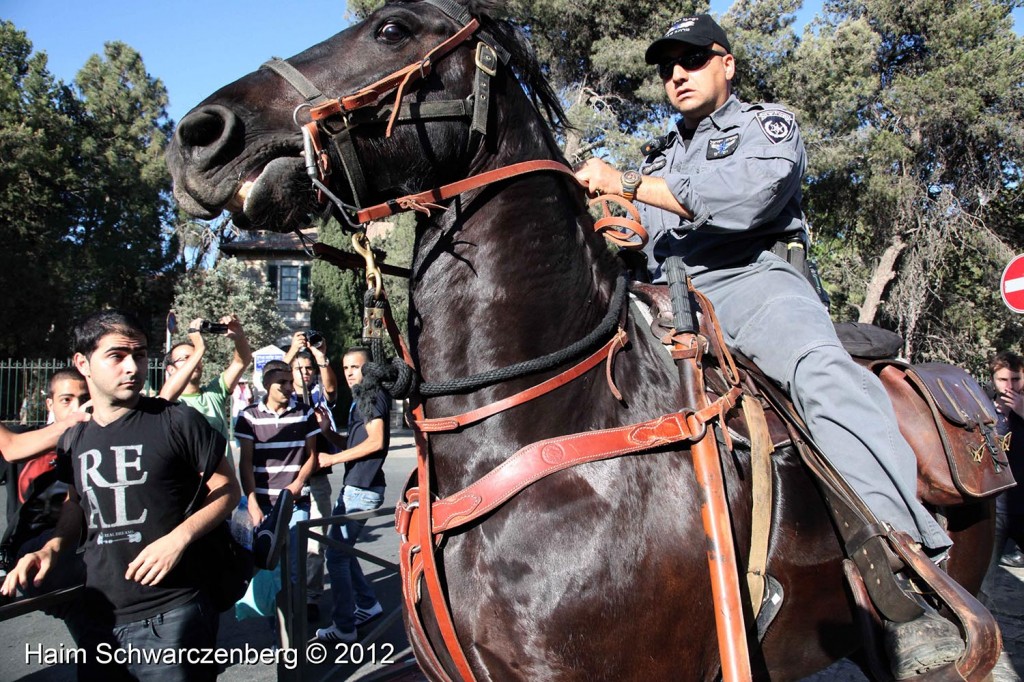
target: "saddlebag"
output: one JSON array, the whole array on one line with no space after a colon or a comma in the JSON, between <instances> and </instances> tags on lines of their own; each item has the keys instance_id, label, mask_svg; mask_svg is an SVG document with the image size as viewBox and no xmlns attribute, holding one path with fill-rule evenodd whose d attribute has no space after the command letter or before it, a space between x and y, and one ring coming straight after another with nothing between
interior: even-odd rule
<instances>
[{"instance_id":1,"label":"saddlebag","mask_svg":"<svg viewBox=\"0 0 1024 682\"><path fill-rule=\"evenodd\" d=\"M1015 485L1001 440L997 435L994 405L974 379L960 367L937 363L911 365L897 360L884 360L873 363L871 367L881 380L893 401L901 432L915 452L919 466L918 493L923 501L938 506L953 506L979 498L990 496Z\"/></svg>"}]
</instances>

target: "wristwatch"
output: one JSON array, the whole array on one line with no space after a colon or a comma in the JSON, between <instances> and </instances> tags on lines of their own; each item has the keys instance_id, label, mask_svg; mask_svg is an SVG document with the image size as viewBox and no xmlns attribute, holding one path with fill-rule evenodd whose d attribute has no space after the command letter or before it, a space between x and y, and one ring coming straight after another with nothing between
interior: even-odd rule
<instances>
[{"instance_id":1,"label":"wristwatch","mask_svg":"<svg viewBox=\"0 0 1024 682\"><path fill-rule=\"evenodd\" d=\"M632 201L635 199L637 190L643 179L641 174L637 171L633 170L629 170L621 174L620 182L622 189L621 195L627 200Z\"/></svg>"}]
</instances>

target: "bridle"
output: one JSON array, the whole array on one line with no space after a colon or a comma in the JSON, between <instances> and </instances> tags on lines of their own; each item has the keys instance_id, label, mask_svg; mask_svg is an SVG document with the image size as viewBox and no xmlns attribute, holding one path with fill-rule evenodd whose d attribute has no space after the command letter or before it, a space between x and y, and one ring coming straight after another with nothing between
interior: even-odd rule
<instances>
[{"instance_id":1,"label":"bridle","mask_svg":"<svg viewBox=\"0 0 1024 682\"><path fill-rule=\"evenodd\" d=\"M480 24L466 9L452 0L422 0L438 9L462 27L456 33L430 50L420 59L351 94L335 98L329 97L294 67L283 59L273 58L260 66L276 73L298 91L305 100L293 111L293 119L302 132L306 170L321 202L329 200L337 207L347 223L352 227L407 209L429 210L431 203L394 199L371 209L364 209L368 192L366 175L352 140L353 131L362 125L387 123L384 137L390 137L395 124L439 119L470 118L472 135L487 136L491 95L491 79L496 76L500 64L508 64L511 55ZM476 39L474 92L468 98L412 103L401 103L408 87L431 73L435 63L471 39ZM328 145L333 151L353 197L354 205L346 204L328 188L328 180L334 171ZM503 177L541 170L570 170L562 164L543 162L543 166L525 167ZM436 202L450 197L446 191L430 195ZM299 123L299 114L308 109L310 122ZM493 182L497 178L488 178L476 186Z\"/></svg>"}]
</instances>

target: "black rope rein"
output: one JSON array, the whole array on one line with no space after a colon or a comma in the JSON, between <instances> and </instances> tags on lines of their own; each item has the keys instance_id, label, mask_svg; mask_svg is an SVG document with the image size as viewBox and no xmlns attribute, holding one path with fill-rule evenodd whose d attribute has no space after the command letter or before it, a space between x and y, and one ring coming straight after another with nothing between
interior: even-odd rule
<instances>
[{"instance_id":1,"label":"black rope rein","mask_svg":"<svg viewBox=\"0 0 1024 682\"><path fill-rule=\"evenodd\" d=\"M383 342L377 339L371 343L372 360L363 366L363 381L352 390L360 412L365 416L369 414L377 391L383 388L394 398L402 399L415 394L425 398L468 393L488 386L552 369L579 356L592 349L613 333L617 326L627 293L626 277L624 273L617 280L607 311L598 325L584 337L560 350L541 357L517 363L509 366L439 383L419 383L416 373L398 356L388 362L384 357ZM374 301L372 290L366 293L368 307L386 305L385 301Z\"/></svg>"}]
</instances>

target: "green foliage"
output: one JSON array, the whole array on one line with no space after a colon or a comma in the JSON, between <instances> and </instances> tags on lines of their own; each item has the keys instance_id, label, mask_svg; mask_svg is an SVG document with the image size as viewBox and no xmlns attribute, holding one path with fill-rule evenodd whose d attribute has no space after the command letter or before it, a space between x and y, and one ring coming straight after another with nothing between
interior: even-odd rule
<instances>
[{"instance_id":1,"label":"green foliage","mask_svg":"<svg viewBox=\"0 0 1024 682\"><path fill-rule=\"evenodd\" d=\"M288 330L277 309L277 297L272 288L247 276L247 269L243 263L233 258L223 258L211 269L192 271L183 276L174 289L173 307L179 328L171 340L175 343L187 340L187 328L190 321L200 317L214 322L224 315L234 314L238 317L253 350L277 342ZM214 372L224 371L233 356L234 343L223 335L207 335L204 339L207 345L203 366ZM208 380L214 375L208 371L204 379Z\"/></svg>"},{"instance_id":2,"label":"green foliage","mask_svg":"<svg viewBox=\"0 0 1024 682\"><path fill-rule=\"evenodd\" d=\"M0 230L6 242L0 256L0 288L7 293L0 304L0 318L7 322L0 333L0 356L51 356L66 353L71 321L101 308L115 306L134 310L155 329L169 306L175 248L164 229L171 216L170 181L162 155L172 127L166 113L167 93L162 83L148 74L138 53L122 43L107 43L102 56L93 55L78 74L74 86L66 86L47 72L45 54L32 54L31 42L9 22L0 21Z\"/></svg>"},{"instance_id":3,"label":"green foliage","mask_svg":"<svg viewBox=\"0 0 1024 682\"><path fill-rule=\"evenodd\" d=\"M361 320L365 287L362 271L343 270L323 260L315 260L312 266L311 279L313 302L311 316L311 326L325 335L333 355L353 345L360 345L362 324ZM350 235L342 230L339 224L332 218L319 227L319 241L344 251L353 252Z\"/></svg>"}]
</instances>

